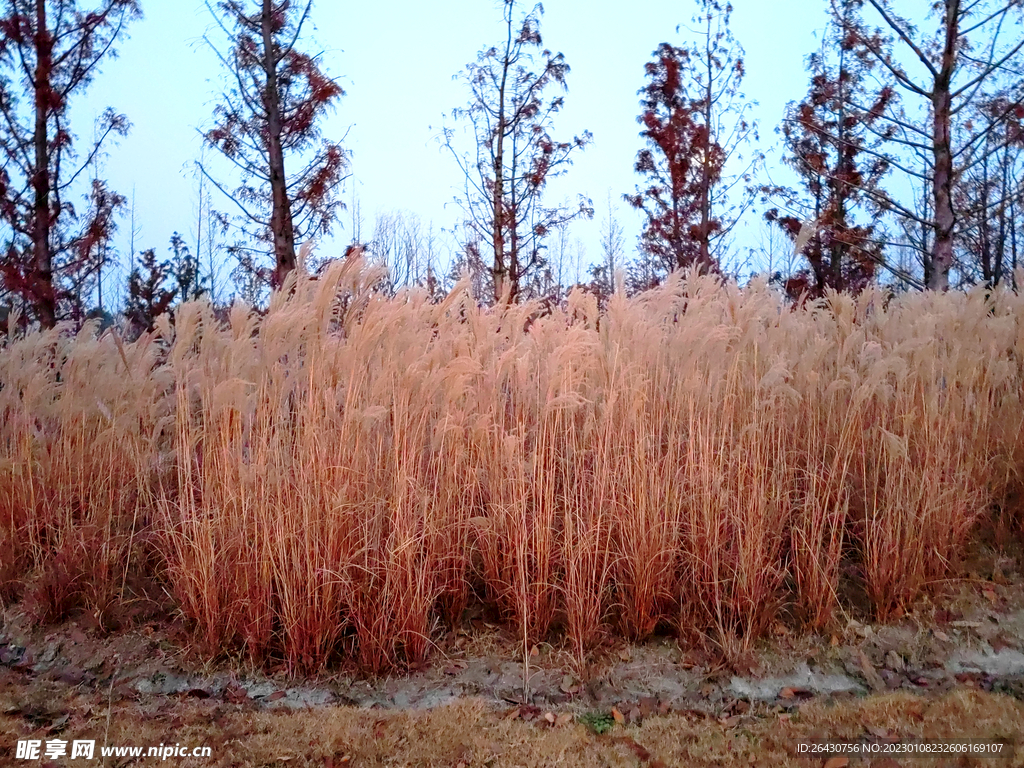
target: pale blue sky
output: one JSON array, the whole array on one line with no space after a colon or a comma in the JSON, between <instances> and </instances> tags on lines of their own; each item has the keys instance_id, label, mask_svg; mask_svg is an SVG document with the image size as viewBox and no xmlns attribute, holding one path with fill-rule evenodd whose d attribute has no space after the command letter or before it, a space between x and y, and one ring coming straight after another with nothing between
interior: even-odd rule
<instances>
[{"instance_id":1,"label":"pale blue sky","mask_svg":"<svg viewBox=\"0 0 1024 768\"><path fill-rule=\"evenodd\" d=\"M500 4L494 0L335 2L321 0L315 5L312 47L325 51L324 64L347 92L324 132L336 139L348 131L346 146L352 152L351 179L347 182L346 201L354 184L362 203L365 240L377 209L407 209L439 227L451 227L460 216L451 199L461 187L458 169L436 140L440 127L467 98L465 84L453 79L483 46L498 42L501 30ZM178 230L194 243L196 184L187 167L200 155L199 129L208 123L222 72L201 37L213 24L205 7L194 0L142 0L144 19L133 25L116 61L107 62L91 89L74 105L75 129L83 138L91 134L90 121L108 105L127 114L133 125L130 136L109 151L105 173L113 188L130 197L135 187L140 235L136 247L165 249L172 231ZM591 196L597 209L594 221L574 225L574 236L584 240L590 259L598 257L598 233L609 188L626 232L627 252L632 252L640 223L620 198L637 184L631 165L640 146L637 90L644 85L643 66L659 43L684 44L687 26L697 7L691 0L646 0L639 2L548 0L540 27L546 48L563 52L571 68L566 105L555 126L555 136L570 136L589 128L595 141L550 189L552 201L580 192ZM817 46L815 32L825 25L825 0L735 0L732 31L746 50L745 94L760 103L755 111L770 170L778 167L775 130L787 101L800 98L807 88L803 60ZM327 256L351 239L347 211L334 243L323 244ZM126 242L128 224L124 221L119 241ZM215 205L227 210L229 203L215 199ZM747 243L753 239L749 232L738 236ZM753 216L747 228L759 226Z\"/></svg>"}]
</instances>

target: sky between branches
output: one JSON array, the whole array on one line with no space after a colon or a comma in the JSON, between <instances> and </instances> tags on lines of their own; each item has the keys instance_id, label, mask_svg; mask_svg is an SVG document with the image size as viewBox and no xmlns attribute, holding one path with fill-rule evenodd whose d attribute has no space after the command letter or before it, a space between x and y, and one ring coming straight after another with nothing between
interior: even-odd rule
<instances>
[{"instance_id":1,"label":"sky between branches","mask_svg":"<svg viewBox=\"0 0 1024 768\"><path fill-rule=\"evenodd\" d=\"M494 0L393 0L362 3L322 0L316 4L305 50L322 51L325 66L347 93L325 127L325 136L344 139L351 156L351 174L343 194L347 205L355 192L361 201L364 241L370 235L376 210L408 210L438 228L452 228L461 216L452 198L462 190L458 167L437 141L442 124L452 125L451 109L465 104L469 94L464 82L454 79L484 46L498 43L501 33L501 5ZM73 130L85 140L91 136L91 121L109 105L126 114L134 125L128 138L109 150L104 173L113 188L136 201L137 249L152 247L164 254L172 231L181 232L194 246L198 187L191 168L201 149L199 130L208 125L215 98L223 84L221 69L202 36L214 29L208 10L195 0L143 0L144 19L132 26L116 60L106 62L92 87L73 106ZM565 177L551 181L551 200L582 193L592 198L597 211L593 221L573 224L573 238L581 238L592 261L599 257L599 226L607 214L608 191L625 231L627 256L633 253L641 221L621 198L639 182L632 165L640 147L637 92L644 84L643 68L660 42L685 45L696 4L688 0L648 0L634 3L611 0L548 0L540 27L545 47L564 54L571 69L564 109L555 123L555 137L569 137L590 129L595 143L579 156ZM808 87L803 59L816 48L826 18L823 0L734 0L733 32L746 51L745 95L758 104L751 113L760 122L761 148L768 154L767 169L775 181L790 179L782 169L775 130L787 102L801 98ZM344 211L332 241L321 243L320 255L337 256L352 238L350 212ZM737 235L738 247L754 246L760 218L755 212ZM126 254L129 223L123 219L115 244ZM230 212L232 204L214 193L214 207ZM524 2L520 14L533 6Z\"/></svg>"}]
</instances>

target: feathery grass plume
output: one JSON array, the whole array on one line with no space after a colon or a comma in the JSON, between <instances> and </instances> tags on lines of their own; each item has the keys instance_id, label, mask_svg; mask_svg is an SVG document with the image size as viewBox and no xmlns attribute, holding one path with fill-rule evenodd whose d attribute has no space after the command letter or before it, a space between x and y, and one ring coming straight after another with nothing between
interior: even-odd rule
<instances>
[{"instance_id":1,"label":"feathery grass plume","mask_svg":"<svg viewBox=\"0 0 1024 768\"><path fill-rule=\"evenodd\" d=\"M1022 529L1024 301L1007 290L890 297L873 289L853 298L835 293L793 309L761 280L741 288L706 277L673 275L658 289L630 299L618 293L601 313L593 296L574 291L564 307L478 306L464 283L438 304L418 288L389 297L376 289L382 276L357 255L328 265L315 281L297 269L262 317L238 303L222 325L203 300L184 304L136 341L65 328L0 341L0 600L28 600L43 620L86 609L113 627L147 589L164 584L195 637L212 655L232 648L257 661L282 660L296 671L317 671L344 655L374 673L423 662L441 628L456 629L474 600L511 625L521 643L526 686L532 645L563 632L579 665L606 632L642 639L661 626L737 654L774 622L786 602L814 629L829 626L851 586L867 595L878 617L892 615L956 566L973 532L996 517L1007 531Z\"/></svg>"}]
</instances>

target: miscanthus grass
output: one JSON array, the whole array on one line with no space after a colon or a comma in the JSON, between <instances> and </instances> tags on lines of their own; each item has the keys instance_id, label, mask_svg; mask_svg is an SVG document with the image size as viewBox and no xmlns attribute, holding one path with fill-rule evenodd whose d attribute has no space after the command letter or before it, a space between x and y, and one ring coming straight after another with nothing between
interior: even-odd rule
<instances>
[{"instance_id":1,"label":"miscanthus grass","mask_svg":"<svg viewBox=\"0 0 1024 768\"><path fill-rule=\"evenodd\" d=\"M1024 300L1007 291L887 296L877 289L793 309L761 282L742 288L675 276L657 290L632 299L616 295L602 313L593 297L575 292L564 307L544 314L539 305L480 308L462 285L437 304L416 289L389 298L374 289L381 276L357 258L334 264L316 282L300 274L261 318L239 304L222 324L202 301L183 305L152 334L130 343L91 327L7 339L0 351L0 600L24 600L44 620L84 609L109 626L157 586L210 653L231 649L258 661L281 657L295 670L317 670L346 654L374 672L421 662L442 630L458 626L474 601L514 629L524 651L543 639L564 636L579 660L609 632L640 640L661 628L740 653L790 605L810 628L833 622L847 578L885 619L953 570L978 526L1021 527L1022 513L1009 502L1020 494Z\"/></svg>"}]
</instances>

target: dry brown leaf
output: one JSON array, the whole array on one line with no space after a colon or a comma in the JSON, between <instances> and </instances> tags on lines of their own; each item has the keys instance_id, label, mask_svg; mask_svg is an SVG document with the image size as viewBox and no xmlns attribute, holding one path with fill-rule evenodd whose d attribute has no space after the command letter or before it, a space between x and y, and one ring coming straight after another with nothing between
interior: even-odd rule
<instances>
[{"instance_id":1,"label":"dry brown leaf","mask_svg":"<svg viewBox=\"0 0 1024 768\"><path fill-rule=\"evenodd\" d=\"M877 691L881 691L885 690L887 686L878 674L870 660L862 649L858 653L859 665L864 675L866 680L873 689Z\"/></svg>"},{"instance_id":2,"label":"dry brown leaf","mask_svg":"<svg viewBox=\"0 0 1024 768\"><path fill-rule=\"evenodd\" d=\"M560 727L568 724L572 722L573 718L573 714L568 712L558 715L556 722L556 727Z\"/></svg>"},{"instance_id":3,"label":"dry brown leaf","mask_svg":"<svg viewBox=\"0 0 1024 768\"><path fill-rule=\"evenodd\" d=\"M616 708L611 709L611 713L616 723L624 726L626 721L624 715Z\"/></svg>"},{"instance_id":4,"label":"dry brown leaf","mask_svg":"<svg viewBox=\"0 0 1024 768\"><path fill-rule=\"evenodd\" d=\"M246 701L249 697L248 691L242 686L235 683L229 683L224 690L224 698L227 702L235 704L240 704Z\"/></svg>"},{"instance_id":5,"label":"dry brown leaf","mask_svg":"<svg viewBox=\"0 0 1024 768\"><path fill-rule=\"evenodd\" d=\"M624 662L627 662L631 660L631 652L629 648L625 648L620 650L618 654L620 659Z\"/></svg>"},{"instance_id":6,"label":"dry brown leaf","mask_svg":"<svg viewBox=\"0 0 1024 768\"><path fill-rule=\"evenodd\" d=\"M462 660L455 660L443 670L445 675L454 676L465 670L468 666L467 662Z\"/></svg>"},{"instance_id":7,"label":"dry brown leaf","mask_svg":"<svg viewBox=\"0 0 1024 768\"><path fill-rule=\"evenodd\" d=\"M549 711L550 712L545 713L544 718L547 722L551 724L555 724L557 718L554 713Z\"/></svg>"},{"instance_id":8,"label":"dry brown leaf","mask_svg":"<svg viewBox=\"0 0 1024 768\"><path fill-rule=\"evenodd\" d=\"M849 765L849 758L840 756L841 757L833 757L828 759L824 764L823 768L847 768Z\"/></svg>"},{"instance_id":9,"label":"dry brown leaf","mask_svg":"<svg viewBox=\"0 0 1024 768\"><path fill-rule=\"evenodd\" d=\"M613 739L616 742L628 746L642 763L645 763L652 760L652 754L644 747L638 743L630 736L620 736ZM655 760L652 765L659 762Z\"/></svg>"},{"instance_id":10,"label":"dry brown leaf","mask_svg":"<svg viewBox=\"0 0 1024 768\"><path fill-rule=\"evenodd\" d=\"M731 666L737 674L748 676L757 674L759 670L759 664L755 655L752 652L748 651L741 654L734 659Z\"/></svg>"},{"instance_id":11,"label":"dry brown leaf","mask_svg":"<svg viewBox=\"0 0 1024 768\"><path fill-rule=\"evenodd\" d=\"M645 718L653 715L658 711L659 703L655 697L641 697L638 702L641 717Z\"/></svg>"}]
</instances>

